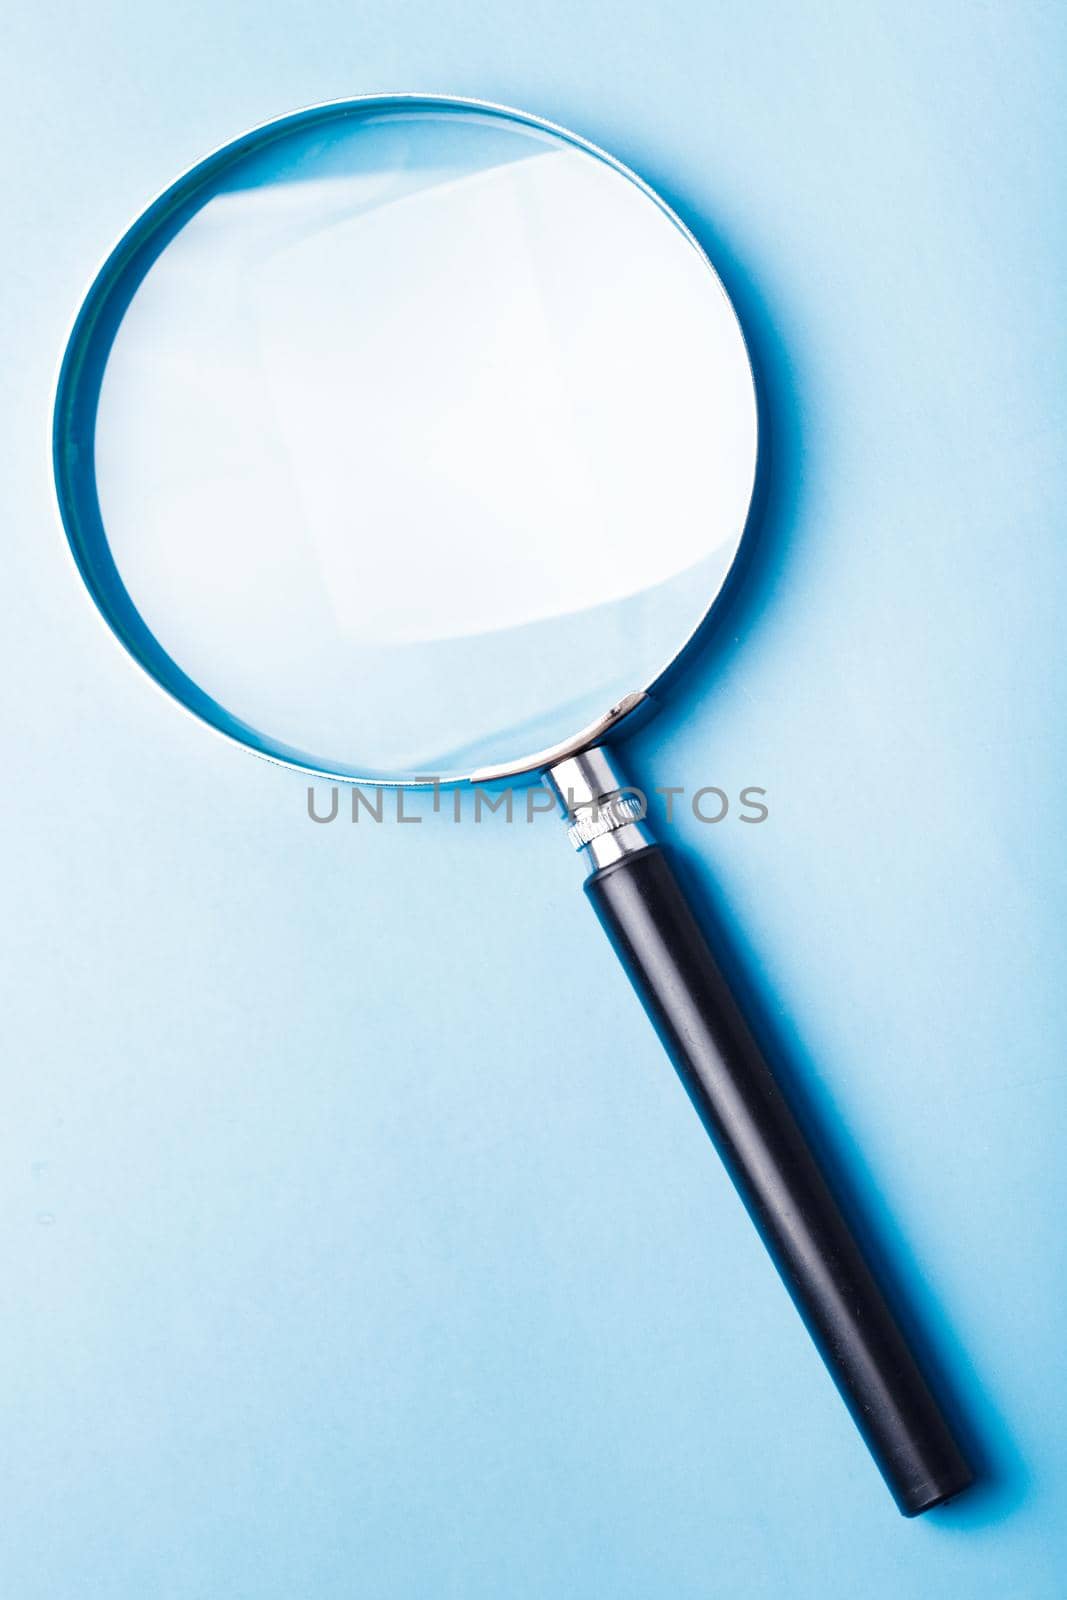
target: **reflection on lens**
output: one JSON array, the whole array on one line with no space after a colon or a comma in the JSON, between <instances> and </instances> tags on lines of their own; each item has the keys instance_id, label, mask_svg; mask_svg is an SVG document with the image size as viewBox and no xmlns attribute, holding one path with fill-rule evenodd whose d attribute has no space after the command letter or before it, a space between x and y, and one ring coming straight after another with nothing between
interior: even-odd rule
<instances>
[{"instance_id":1,"label":"reflection on lens","mask_svg":"<svg viewBox=\"0 0 1067 1600\"><path fill-rule=\"evenodd\" d=\"M217 171L165 237L147 233L101 373L92 454L102 531L89 541L97 588L118 596L116 574L155 643L208 698L255 743L326 769L367 776L461 773L560 741L662 671L701 619L736 552L752 489L756 417L749 366L734 315L705 259L673 219L633 180L571 141L502 115L427 106L371 113L334 110L263 139ZM92 472L77 480L81 498L92 497Z\"/></svg>"}]
</instances>

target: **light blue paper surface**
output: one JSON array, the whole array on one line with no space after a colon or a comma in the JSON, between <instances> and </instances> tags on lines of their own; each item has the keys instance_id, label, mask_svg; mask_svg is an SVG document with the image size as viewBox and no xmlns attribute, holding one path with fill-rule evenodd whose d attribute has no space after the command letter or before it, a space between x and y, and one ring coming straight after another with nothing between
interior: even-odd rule
<instances>
[{"instance_id":1,"label":"light blue paper surface","mask_svg":"<svg viewBox=\"0 0 1067 1600\"><path fill-rule=\"evenodd\" d=\"M220 7L14 7L5 29L3 500L4 837L0 1587L15 1600L519 1599L644 1600L1055 1599L1067 1569L1064 1202L1064 613L1063 14L1050 5L483 4L307 5L269 10L230 0ZM242 755L178 714L128 664L83 597L53 510L48 445L51 386L67 329L92 271L130 220L178 171L246 126L315 100L395 88L468 94L527 107L607 146L663 191L709 249L746 323L761 381L772 461L753 564L724 629L630 759L648 783L768 789L767 823L676 826L730 907L740 952L804 1093L990 1462L985 1489L913 1524L899 1519L592 918L559 828L504 823L311 824L302 778Z\"/></svg>"}]
</instances>

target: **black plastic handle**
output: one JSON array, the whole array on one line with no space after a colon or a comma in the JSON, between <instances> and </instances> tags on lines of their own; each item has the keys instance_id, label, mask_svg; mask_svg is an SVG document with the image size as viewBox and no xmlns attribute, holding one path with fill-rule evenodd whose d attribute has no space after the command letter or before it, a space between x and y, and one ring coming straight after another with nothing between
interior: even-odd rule
<instances>
[{"instance_id":1,"label":"black plastic handle","mask_svg":"<svg viewBox=\"0 0 1067 1600\"><path fill-rule=\"evenodd\" d=\"M947 1499L970 1485L974 1475L898 1326L787 1103L746 1024L661 848L652 844L598 870L586 882L587 893L737 1187L901 1511L911 1517Z\"/></svg>"}]
</instances>

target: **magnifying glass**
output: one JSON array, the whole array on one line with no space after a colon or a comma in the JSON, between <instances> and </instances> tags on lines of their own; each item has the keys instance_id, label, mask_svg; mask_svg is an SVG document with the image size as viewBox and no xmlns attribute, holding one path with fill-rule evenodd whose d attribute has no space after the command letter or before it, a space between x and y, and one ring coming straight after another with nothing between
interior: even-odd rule
<instances>
[{"instance_id":1,"label":"magnifying glass","mask_svg":"<svg viewBox=\"0 0 1067 1600\"><path fill-rule=\"evenodd\" d=\"M60 511L79 570L100 612L131 656L177 703L224 735L268 758L320 775L367 784L496 784L543 779L557 797L588 868L586 891L902 1511L915 1515L965 1488L973 1475L746 1023L614 751L614 745L657 705L727 578L742 540L755 483L758 423L752 372L738 320L710 263L682 221L630 170L584 141L534 117L478 103L430 97L376 97L312 108L252 131L191 169L145 211L108 258L80 310L62 364L55 407L54 462Z\"/></svg>"}]
</instances>

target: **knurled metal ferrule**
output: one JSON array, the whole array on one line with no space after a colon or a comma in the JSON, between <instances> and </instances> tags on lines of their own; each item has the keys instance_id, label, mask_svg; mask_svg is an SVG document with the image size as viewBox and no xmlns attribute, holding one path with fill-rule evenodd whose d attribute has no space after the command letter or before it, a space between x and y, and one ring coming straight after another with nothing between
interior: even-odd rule
<instances>
[{"instance_id":1,"label":"knurled metal ferrule","mask_svg":"<svg viewBox=\"0 0 1067 1600\"><path fill-rule=\"evenodd\" d=\"M594 840L629 824L641 821L644 815L644 805L638 796L631 794L618 794L579 811L568 829L568 837L575 851L583 849Z\"/></svg>"}]
</instances>

